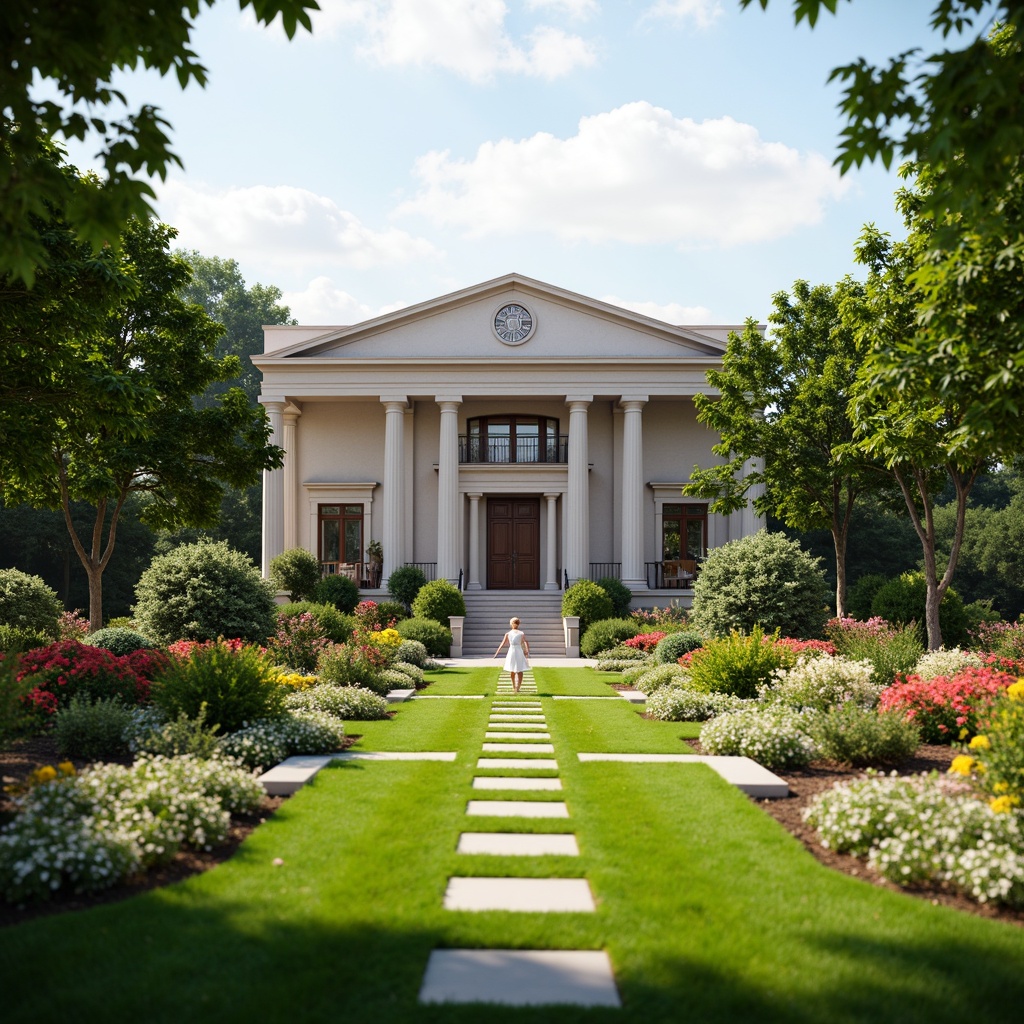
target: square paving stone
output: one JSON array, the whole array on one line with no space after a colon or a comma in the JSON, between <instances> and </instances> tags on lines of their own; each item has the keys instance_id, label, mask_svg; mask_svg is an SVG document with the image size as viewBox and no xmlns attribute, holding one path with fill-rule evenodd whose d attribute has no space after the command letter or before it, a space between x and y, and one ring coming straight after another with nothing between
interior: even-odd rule
<instances>
[{"instance_id":1,"label":"square paving stone","mask_svg":"<svg viewBox=\"0 0 1024 1024\"><path fill-rule=\"evenodd\" d=\"M529 723L489 722L487 728L490 730L526 730L543 731L547 729L547 725L543 723Z\"/></svg>"},{"instance_id":2,"label":"square paving stone","mask_svg":"<svg viewBox=\"0 0 1024 1024\"><path fill-rule=\"evenodd\" d=\"M467 911L500 911L549 913L576 912L593 913L596 909L588 881L581 878L525 878L451 877L444 898L444 909Z\"/></svg>"},{"instance_id":3,"label":"square paving stone","mask_svg":"<svg viewBox=\"0 0 1024 1024\"><path fill-rule=\"evenodd\" d=\"M462 950L434 950L430 956L419 997L420 1003L489 1003L515 1006L566 1005L617 1007L621 1005L607 954L602 951Z\"/></svg>"},{"instance_id":4,"label":"square paving stone","mask_svg":"<svg viewBox=\"0 0 1024 1024\"><path fill-rule=\"evenodd\" d=\"M568 818L569 814L566 803L559 801L494 800L470 800L467 804L466 814L470 816L486 816L540 818Z\"/></svg>"},{"instance_id":5,"label":"square paving stone","mask_svg":"<svg viewBox=\"0 0 1024 1024\"><path fill-rule=\"evenodd\" d=\"M562 781L558 778L478 776L473 778L473 788L481 790L517 790L558 791L562 790Z\"/></svg>"},{"instance_id":6,"label":"square paving stone","mask_svg":"<svg viewBox=\"0 0 1024 1024\"><path fill-rule=\"evenodd\" d=\"M575 835L568 833L475 833L467 832L460 835L456 853L472 855L527 856L561 855L568 856L579 856L579 848Z\"/></svg>"},{"instance_id":7,"label":"square paving stone","mask_svg":"<svg viewBox=\"0 0 1024 1024\"><path fill-rule=\"evenodd\" d=\"M497 742L485 742L482 746L483 751L489 753L554 753L554 746L550 743L539 742L535 743Z\"/></svg>"},{"instance_id":8,"label":"square paving stone","mask_svg":"<svg viewBox=\"0 0 1024 1024\"><path fill-rule=\"evenodd\" d=\"M482 757L478 759L476 767L480 769L558 769L558 761L553 758L528 758L522 757L512 758Z\"/></svg>"},{"instance_id":9,"label":"square paving stone","mask_svg":"<svg viewBox=\"0 0 1024 1024\"><path fill-rule=\"evenodd\" d=\"M542 714L505 712L503 711L490 714L490 721L515 721L544 722L546 717Z\"/></svg>"}]
</instances>

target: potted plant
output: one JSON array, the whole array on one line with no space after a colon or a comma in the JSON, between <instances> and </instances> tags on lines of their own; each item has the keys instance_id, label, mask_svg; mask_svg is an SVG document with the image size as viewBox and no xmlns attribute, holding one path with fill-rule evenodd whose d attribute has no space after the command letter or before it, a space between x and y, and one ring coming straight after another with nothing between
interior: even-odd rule
<instances>
[{"instance_id":1,"label":"potted plant","mask_svg":"<svg viewBox=\"0 0 1024 1024\"><path fill-rule=\"evenodd\" d=\"M367 546L368 576L368 582L371 587L375 588L379 586L382 577L383 549L381 541L376 539L370 541Z\"/></svg>"}]
</instances>

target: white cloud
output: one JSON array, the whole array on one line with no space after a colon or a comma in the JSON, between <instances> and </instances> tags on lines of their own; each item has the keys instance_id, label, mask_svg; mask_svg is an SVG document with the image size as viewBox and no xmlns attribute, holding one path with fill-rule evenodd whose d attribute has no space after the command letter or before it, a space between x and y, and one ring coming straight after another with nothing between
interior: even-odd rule
<instances>
[{"instance_id":1,"label":"white cloud","mask_svg":"<svg viewBox=\"0 0 1024 1024\"><path fill-rule=\"evenodd\" d=\"M574 19L586 19L596 12L599 7L597 0L527 0L526 5L528 10L548 9Z\"/></svg>"},{"instance_id":2,"label":"white cloud","mask_svg":"<svg viewBox=\"0 0 1024 1024\"><path fill-rule=\"evenodd\" d=\"M397 214L421 214L437 224L460 227L469 238L547 231L566 241L725 246L775 239L823 219L825 203L841 196L849 187L821 154L802 153L781 143L763 141L755 128L726 117L697 123L641 101L581 119L577 135L563 140L545 132L519 141L507 139L482 144L472 160L453 159L448 151L431 151L416 161L415 173L422 183L416 197L398 206Z\"/></svg>"},{"instance_id":3,"label":"white cloud","mask_svg":"<svg viewBox=\"0 0 1024 1024\"><path fill-rule=\"evenodd\" d=\"M288 186L235 187L224 190L196 187L174 178L159 189L161 217L179 229L178 244L211 255L258 261L274 266L333 265L356 269L392 265L439 255L432 243L390 226L380 231L365 226L355 215L338 207L331 199L300 188Z\"/></svg>"},{"instance_id":4,"label":"white cloud","mask_svg":"<svg viewBox=\"0 0 1024 1024\"><path fill-rule=\"evenodd\" d=\"M657 0L645 13L642 20L653 19L661 19L673 21L678 23L689 22L701 29L709 28L724 12L720 0Z\"/></svg>"},{"instance_id":5,"label":"white cloud","mask_svg":"<svg viewBox=\"0 0 1024 1024\"><path fill-rule=\"evenodd\" d=\"M596 52L589 41L547 25L538 25L520 41L510 36L506 28L508 8L504 0L321 0L322 11L313 15L315 40L329 39L344 33L358 34L360 54L383 66L439 67L475 82L488 82L498 74L518 74L552 79L596 63ZM592 0L534 0L529 7L556 5L570 14L584 15L593 5Z\"/></svg>"},{"instance_id":6,"label":"white cloud","mask_svg":"<svg viewBox=\"0 0 1024 1024\"><path fill-rule=\"evenodd\" d=\"M284 291L282 302L290 308L293 316L302 324L347 326L360 323L403 307L409 303L400 302L376 308L360 302L349 293L335 285L329 277L320 276L313 279L302 291Z\"/></svg>"},{"instance_id":7,"label":"white cloud","mask_svg":"<svg viewBox=\"0 0 1024 1024\"><path fill-rule=\"evenodd\" d=\"M694 306L690 307L675 303L660 304L652 301L636 301L619 298L615 296L604 296L602 301L649 317L673 325L705 325L712 322L712 315L709 308L702 306Z\"/></svg>"}]
</instances>

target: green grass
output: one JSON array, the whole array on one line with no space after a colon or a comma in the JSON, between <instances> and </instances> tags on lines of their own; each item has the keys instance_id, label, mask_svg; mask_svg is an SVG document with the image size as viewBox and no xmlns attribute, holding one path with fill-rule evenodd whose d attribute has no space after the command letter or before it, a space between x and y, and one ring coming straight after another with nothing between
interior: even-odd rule
<instances>
[{"instance_id":1,"label":"green grass","mask_svg":"<svg viewBox=\"0 0 1024 1024\"><path fill-rule=\"evenodd\" d=\"M703 765L579 763L577 751L679 751L694 725L647 721L625 701L543 701L564 782L564 793L515 793L515 799L566 799L571 819L466 818L465 801L495 797L470 787L491 701L437 701L401 704L393 721L351 724L362 749L458 750L457 762L349 762L326 769L250 836L232 860L207 873L124 902L35 921L0 931L4 1018L7 1022L264 1021L473 1024L607 1022L657 1024L681 1021L912 1024L1019 1021L1024 982L1024 930L929 904L828 870L819 864L770 817ZM417 1006L416 997L431 949L464 946L515 948L607 948L623 999L623 1010ZM586 875L600 906L597 914L448 913L440 906L448 877L452 875ZM462 857L454 853L459 832L491 830L576 831L583 856L534 858ZM550 687L571 685L556 670L544 670ZM462 675L461 685L483 685L475 673L481 669Z\"/></svg>"}]
</instances>

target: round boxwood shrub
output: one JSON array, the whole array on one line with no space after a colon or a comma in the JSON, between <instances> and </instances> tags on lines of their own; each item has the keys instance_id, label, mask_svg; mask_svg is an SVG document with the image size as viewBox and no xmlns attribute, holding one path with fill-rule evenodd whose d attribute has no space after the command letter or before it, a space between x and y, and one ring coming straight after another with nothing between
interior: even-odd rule
<instances>
[{"instance_id":1,"label":"round boxwood shrub","mask_svg":"<svg viewBox=\"0 0 1024 1024\"><path fill-rule=\"evenodd\" d=\"M588 580L579 580L564 592L562 602L562 616L578 616L580 620L581 637L593 623L614 617L613 603L607 592L598 584Z\"/></svg>"},{"instance_id":2,"label":"round boxwood shrub","mask_svg":"<svg viewBox=\"0 0 1024 1024\"><path fill-rule=\"evenodd\" d=\"M629 616L631 610L632 592L619 579L612 577L602 577L597 584L603 589L612 601L614 617L621 618Z\"/></svg>"},{"instance_id":3,"label":"round boxwood shrub","mask_svg":"<svg viewBox=\"0 0 1024 1024\"><path fill-rule=\"evenodd\" d=\"M412 604L413 616L420 618L433 619L448 628L450 615L465 616L466 608L462 593L453 585L446 580L440 579L428 582L420 590Z\"/></svg>"},{"instance_id":4,"label":"round boxwood shrub","mask_svg":"<svg viewBox=\"0 0 1024 1024\"><path fill-rule=\"evenodd\" d=\"M871 614L881 617L894 624L905 625L913 621L917 626L917 633L923 643L927 644L927 626L925 618L925 608L927 585L922 572L908 572L886 582L875 594L871 607ZM962 646L969 642L967 617L962 600L954 588L949 586L939 607L939 620L943 643L945 647Z\"/></svg>"},{"instance_id":5,"label":"round boxwood shrub","mask_svg":"<svg viewBox=\"0 0 1024 1024\"><path fill-rule=\"evenodd\" d=\"M157 645L138 632L122 627L109 627L97 631L87 636L85 643L91 646L102 648L118 655L126 655L138 650L151 649Z\"/></svg>"},{"instance_id":6,"label":"round boxwood shrub","mask_svg":"<svg viewBox=\"0 0 1024 1024\"><path fill-rule=\"evenodd\" d=\"M186 544L155 558L142 575L136 587L135 619L140 631L161 644L181 639L204 641L225 637L263 643L275 628L274 603L271 590L247 555L230 548L226 542L201 541L194 544Z\"/></svg>"},{"instance_id":7,"label":"round boxwood shrub","mask_svg":"<svg viewBox=\"0 0 1024 1024\"><path fill-rule=\"evenodd\" d=\"M451 630L436 620L414 617L398 622L395 628L404 640L413 640L422 643L431 657L445 657L449 656L452 639Z\"/></svg>"},{"instance_id":8,"label":"round boxwood shrub","mask_svg":"<svg viewBox=\"0 0 1024 1024\"><path fill-rule=\"evenodd\" d=\"M387 591L407 608L411 608L413 602L422 588L426 583L426 577L422 570L415 566L402 566L394 571L389 577L387 583Z\"/></svg>"},{"instance_id":9,"label":"round boxwood shrub","mask_svg":"<svg viewBox=\"0 0 1024 1024\"><path fill-rule=\"evenodd\" d=\"M685 654L702 647L705 639L699 634L691 631L679 631L668 635L662 638L655 647L654 654L655 660L660 663L674 663Z\"/></svg>"},{"instance_id":10,"label":"round boxwood shrub","mask_svg":"<svg viewBox=\"0 0 1024 1024\"><path fill-rule=\"evenodd\" d=\"M756 624L769 632L780 630L783 635L802 639L819 637L826 620L829 590L819 559L811 557L799 544L781 534L762 531L711 550L694 585L694 599L690 622L698 631L714 636L724 636L735 630L750 632Z\"/></svg>"},{"instance_id":11,"label":"round boxwood shrub","mask_svg":"<svg viewBox=\"0 0 1024 1024\"><path fill-rule=\"evenodd\" d=\"M306 613L313 615L327 639L334 643L344 643L350 639L356 624L355 618L338 610L334 605L309 602L293 602L276 607L276 619L294 618Z\"/></svg>"},{"instance_id":12,"label":"round boxwood shrub","mask_svg":"<svg viewBox=\"0 0 1024 1024\"><path fill-rule=\"evenodd\" d=\"M40 577L28 574L16 569L0 569L0 623L31 633L43 633L52 640L57 638L57 619L64 609L56 593Z\"/></svg>"},{"instance_id":13,"label":"round boxwood shrub","mask_svg":"<svg viewBox=\"0 0 1024 1024\"><path fill-rule=\"evenodd\" d=\"M426 665L429 656L426 647L420 642L413 640L403 639L396 649L395 654L396 661L404 662L422 668Z\"/></svg>"},{"instance_id":14,"label":"round boxwood shrub","mask_svg":"<svg viewBox=\"0 0 1024 1024\"><path fill-rule=\"evenodd\" d=\"M293 602L311 597L321 579L321 567L317 558L304 548L297 547L285 551L271 559L269 568L271 583L279 591L286 591Z\"/></svg>"},{"instance_id":15,"label":"round boxwood shrub","mask_svg":"<svg viewBox=\"0 0 1024 1024\"><path fill-rule=\"evenodd\" d=\"M591 658L618 645L623 641L635 636L641 631L641 627L631 619L621 618L608 618L592 623L585 632L580 642L580 652L582 656Z\"/></svg>"},{"instance_id":16,"label":"round boxwood shrub","mask_svg":"<svg viewBox=\"0 0 1024 1024\"><path fill-rule=\"evenodd\" d=\"M341 612L347 614L351 614L359 601L359 590L357 584L348 576L336 574L332 574L321 578L312 591L312 599L316 604L331 605Z\"/></svg>"}]
</instances>

